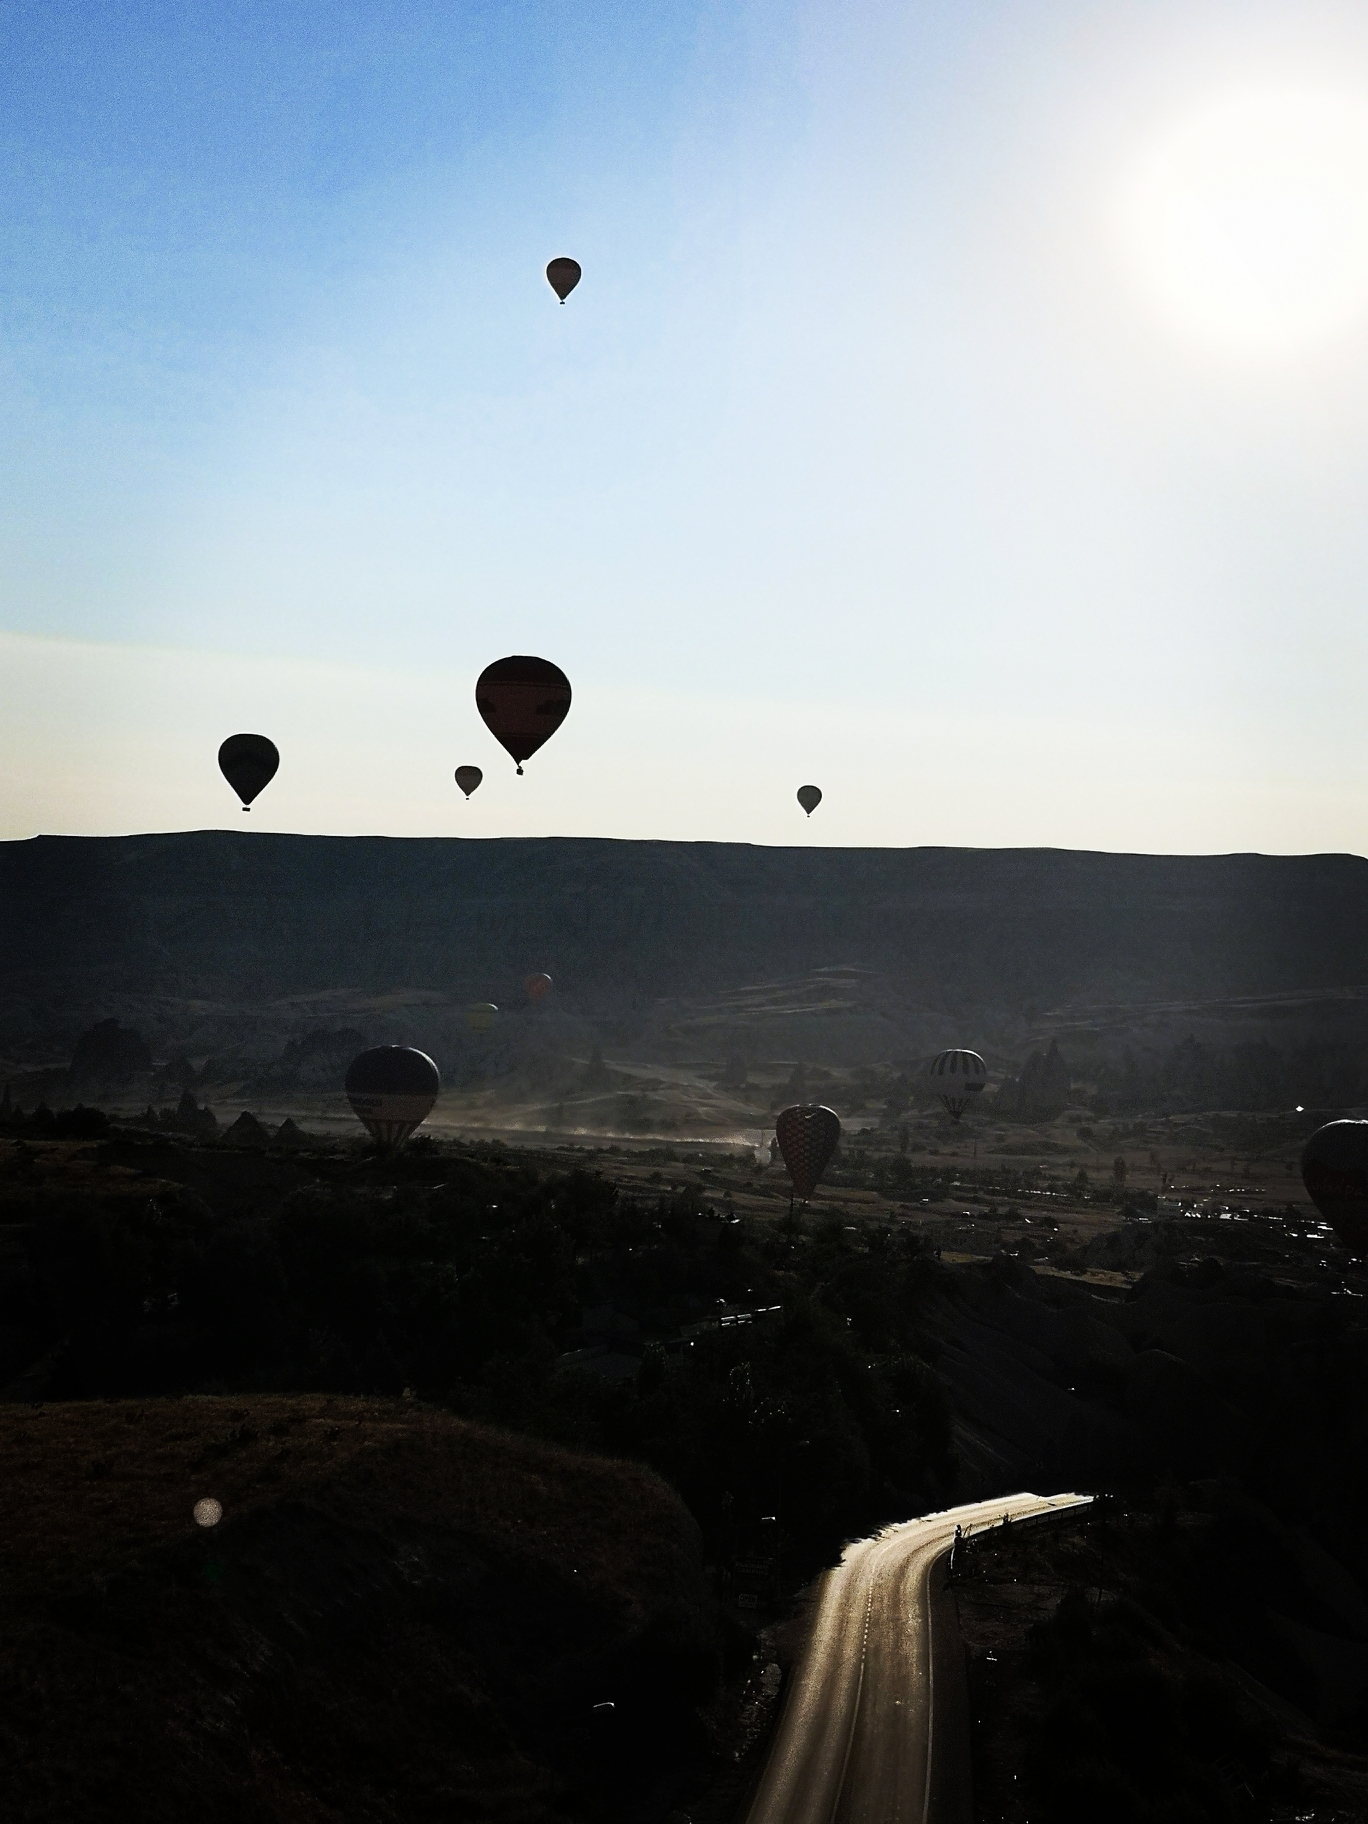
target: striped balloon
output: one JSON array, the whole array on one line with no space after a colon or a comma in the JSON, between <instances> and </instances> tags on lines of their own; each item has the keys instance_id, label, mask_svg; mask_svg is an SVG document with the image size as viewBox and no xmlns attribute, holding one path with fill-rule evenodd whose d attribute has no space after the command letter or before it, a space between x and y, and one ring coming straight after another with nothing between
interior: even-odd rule
<instances>
[{"instance_id":1,"label":"striped balloon","mask_svg":"<svg viewBox=\"0 0 1368 1824\"><path fill-rule=\"evenodd\" d=\"M938 1055L931 1065L929 1073L934 1087L953 1121L958 1122L967 1107L969 1097L984 1090L987 1080L986 1065L979 1054L963 1049L949 1049Z\"/></svg>"},{"instance_id":2,"label":"striped balloon","mask_svg":"<svg viewBox=\"0 0 1368 1824\"><path fill-rule=\"evenodd\" d=\"M382 1147L400 1145L430 1113L440 1089L440 1075L433 1059L415 1048L395 1045L374 1048L360 1054L347 1069L345 1090L355 1114Z\"/></svg>"}]
</instances>

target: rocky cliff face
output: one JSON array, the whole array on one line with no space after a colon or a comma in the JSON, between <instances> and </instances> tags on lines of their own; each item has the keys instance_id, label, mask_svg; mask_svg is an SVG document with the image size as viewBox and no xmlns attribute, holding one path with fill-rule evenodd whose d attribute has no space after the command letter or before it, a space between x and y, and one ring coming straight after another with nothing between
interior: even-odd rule
<instances>
[{"instance_id":1,"label":"rocky cliff face","mask_svg":"<svg viewBox=\"0 0 1368 1824\"><path fill-rule=\"evenodd\" d=\"M1146 857L1052 851L818 850L583 840L383 840L207 832L117 839L43 838L0 846L0 897L8 939L0 963L0 1038L65 1033L70 1044L93 1019L119 1014L161 1045L182 1043L187 1024L272 1009L274 1043L332 1023L372 1027L395 995L456 1012L469 999L520 1007L524 974L545 968L557 982L545 1018L585 1023L617 1045L654 1023L720 1058L747 1049L753 1031L773 1054L888 1058L939 1042L947 1023L1025 1027L1051 1009L1339 990L1368 980L1368 862L1354 857Z\"/></svg>"}]
</instances>

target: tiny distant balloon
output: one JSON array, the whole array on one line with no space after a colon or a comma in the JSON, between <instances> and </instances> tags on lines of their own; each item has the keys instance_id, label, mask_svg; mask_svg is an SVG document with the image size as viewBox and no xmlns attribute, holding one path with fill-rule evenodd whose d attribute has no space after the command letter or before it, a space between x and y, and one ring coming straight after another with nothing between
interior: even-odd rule
<instances>
[{"instance_id":1,"label":"tiny distant balloon","mask_svg":"<svg viewBox=\"0 0 1368 1824\"><path fill-rule=\"evenodd\" d=\"M498 1012L497 1006L491 1003L477 1003L472 1005L465 1011L465 1020L469 1029L476 1033L484 1033L491 1029L497 1020Z\"/></svg>"},{"instance_id":2,"label":"tiny distant balloon","mask_svg":"<svg viewBox=\"0 0 1368 1824\"><path fill-rule=\"evenodd\" d=\"M793 1105L780 1112L776 1119L776 1140L791 1178L795 1195L804 1200L809 1199L834 1151L841 1133L841 1122L834 1111L822 1105Z\"/></svg>"},{"instance_id":3,"label":"tiny distant balloon","mask_svg":"<svg viewBox=\"0 0 1368 1824\"><path fill-rule=\"evenodd\" d=\"M248 812L253 801L276 774L279 766L279 753L274 743L267 737L256 734L243 733L231 736L222 743L218 753L218 764L223 775L242 801L244 813Z\"/></svg>"},{"instance_id":4,"label":"tiny distant balloon","mask_svg":"<svg viewBox=\"0 0 1368 1824\"><path fill-rule=\"evenodd\" d=\"M454 777L458 786L468 800L481 783L483 776L482 769L472 765L462 765L456 769Z\"/></svg>"},{"instance_id":5,"label":"tiny distant balloon","mask_svg":"<svg viewBox=\"0 0 1368 1824\"><path fill-rule=\"evenodd\" d=\"M535 753L563 722L571 705L572 692L568 678L557 666L538 657L508 656L485 668L476 684L476 708L492 733L515 761L519 775L523 772L522 762Z\"/></svg>"},{"instance_id":6,"label":"tiny distant balloon","mask_svg":"<svg viewBox=\"0 0 1368 1824\"><path fill-rule=\"evenodd\" d=\"M552 987L552 979L547 973L536 973L525 978L523 985L527 996L530 1002L535 1003L541 1000Z\"/></svg>"},{"instance_id":7,"label":"tiny distant balloon","mask_svg":"<svg viewBox=\"0 0 1368 1824\"><path fill-rule=\"evenodd\" d=\"M932 1062L929 1072L934 1087L953 1122L960 1121L971 1096L982 1092L986 1085L986 1067L982 1058L974 1052L961 1049L951 1049L943 1052Z\"/></svg>"},{"instance_id":8,"label":"tiny distant balloon","mask_svg":"<svg viewBox=\"0 0 1368 1824\"><path fill-rule=\"evenodd\" d=\"M563 305L570 292L577 286L582 275L582 270L578 262L568 257L560 256L551 260L546 269L547 280Z\"/></svg>"},{"instance_id":9,"label":"tiny distant balloon","mask_svg":"<svg viewBox=\"0 0 1368 1824\"><path fill-rule=\"evenodd\" d=\"M426 1118L435 1104L440 1088L440 1074L432 1058L412 1047L393 1045L373 1048L358 1055L347 1069L344 1088L356 1116L382 1146L400 1145Z\"/></svg>"},{"instance_id":10,"label":"tiny distant balloon","mask_svg":"<svg viewBox=\"0 0 1368 1824\"><path fill-rule=\"evenodd\" d=\"M809 817L821 802L823 795L820 789L814 785L808 784L800 787L796 795L799 803Z\"/></svg>"},{"instance_id":11,"label":"tiny distant balloon","mask_svg":"<svg viewBox=\"0 0 1368 1824\"><path fill-rule=\"evenodd\" d=\"M222 1518L223 1510L220 1502L212 1498L203 1498L196 1503L193 1509L194 1520L199 1526L208 1528L217 1525Z\"/></svg>"},{"instance_id":12,"label":"tiny distant balloon","mask_svg":"<svg viewBox=\"0 0 1368 1824\"><path fill-rule=\"evenodd\" d=\"M1301 1172L1308 1195L1346 1248L1357 1255L1368 1255L1368 1121L1344 1119L1328 1123L1310 1136L1301 1155Z\"/></svg>"}]
</instances>

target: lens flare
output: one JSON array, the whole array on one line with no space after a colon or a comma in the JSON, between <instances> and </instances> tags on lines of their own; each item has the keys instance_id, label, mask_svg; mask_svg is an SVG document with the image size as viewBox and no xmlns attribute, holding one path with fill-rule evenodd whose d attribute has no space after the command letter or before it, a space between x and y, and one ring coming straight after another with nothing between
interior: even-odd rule
<instances>
[{"instance_id":1,"label":"lens flare","mask_svg":"<svg viewBox=\"0 0 1368 1824\"><path fill-rule=\"evenodd\" d=\"M1180 331L1235 353L1277 352L1342 330L1368 316L1368 102L1341 93L1305 90L1249 89L1221 97L1172 126L1139 157L1126 176L1118 214L1123 254L1158 308Z\"/></svg>"}]
</instances>

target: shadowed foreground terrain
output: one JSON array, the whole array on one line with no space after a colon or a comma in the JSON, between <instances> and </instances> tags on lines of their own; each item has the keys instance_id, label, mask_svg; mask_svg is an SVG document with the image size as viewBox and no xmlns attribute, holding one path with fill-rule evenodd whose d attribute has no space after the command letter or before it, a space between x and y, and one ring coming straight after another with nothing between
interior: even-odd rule
<instances>
[{"instance_id":1,"label":"shadowed foreground terrain","mask_svg":"<svg viewBox=\"0 0 1368 1824\"><path fill-rule=\"evenodd\" d=\"M1368 1694L1368 1611L1352 1581L1318 1548L1303 1515L1287 1524L1229 1482L1211 1481L1185 1490L1169 1483L1150 1501L1101 1500L1089 1513L1052 1526L995 1528L959 1546L951 1586L968 1655L977 1816L996 1823L1167 1824L1171 1820L1301 1820L1303 1824L1355 1824L1368 1814L1368 1755L1346 1751L1351 1713ZM1319 1651L1288 1653L1292 1638Z\"/></svg>"},{"instance_id":2,"label":"shadowed foreground terrain","mask_svg":"<svg viewBox=\"0 0 1368 1824\"><path fill-rule=\"evenodd\" d=\"M843 1146L811 1208L791 1210L782 1173L747 1148L508 1146L421 1138L400 1150L255 1126L212 1136L122 1124L88 1108L0 1122L0 1538L17 1620L0 1708L5 1751L28 1756L31 1817L112 1817L124 1780L155 1781L162 1816L182 1815L198 1778L209 1817L590 1819L725 1824L742 1802L794 1648L780 1637L801 1586L852 1537L911 1514L1022 1488L1111 1490L1131 1511L1203 1515L1170 1553L1133 1531L1132 1598L1156 1624L1292 1724L1300 1759L1361 1779L1368 1742L1368 1279L1293 1191L1301 1114L1059 1118L950 1134L928 1114L865 1131ZM1018 1772L1054 1697L1082 1690L1081 1741L1112 1726L1090 1706L1094 1663L1117 1648L1121 1709L1129 1680L1183 1731L1182 1806L1115 1812L1127 1824L1336 1815L1269 1809L1285 1793L1259 1741L1179 1669L1128 1611L1081 1635L1063 1612L1059 1691L1028 1700L1013 1753ZM1079 1824L1084 1817L1062 1783L1013 1820ZM203 1495L225 1503L216 1533L194 1532L189 1509ZM1031 1619L1048 1620L1077 1577L1060 1565L1061 1584Z\"/></svg>"},{"instance_id":3,"label":"shadowed foreground terrain","mask_svg":"<svg viewBox=\"0 0 1368 1824\"><path fill-rule=\"evenodd\" d=\"M650 1473L494 1433L399 1401L267 1397L0 1407L0 1598L7 1621L0 1659L0 1749L8 1819L448 1819L454 1815L536 1819L665 1810L673 1780L688 1779L707 1755L695 1709L718 1679L719 1641L693 1526L678 1500ZM220 1500L225 1518L211 1531L192 1524L192 1505L206 1495Z\"/></svg>"}]
</instances>

